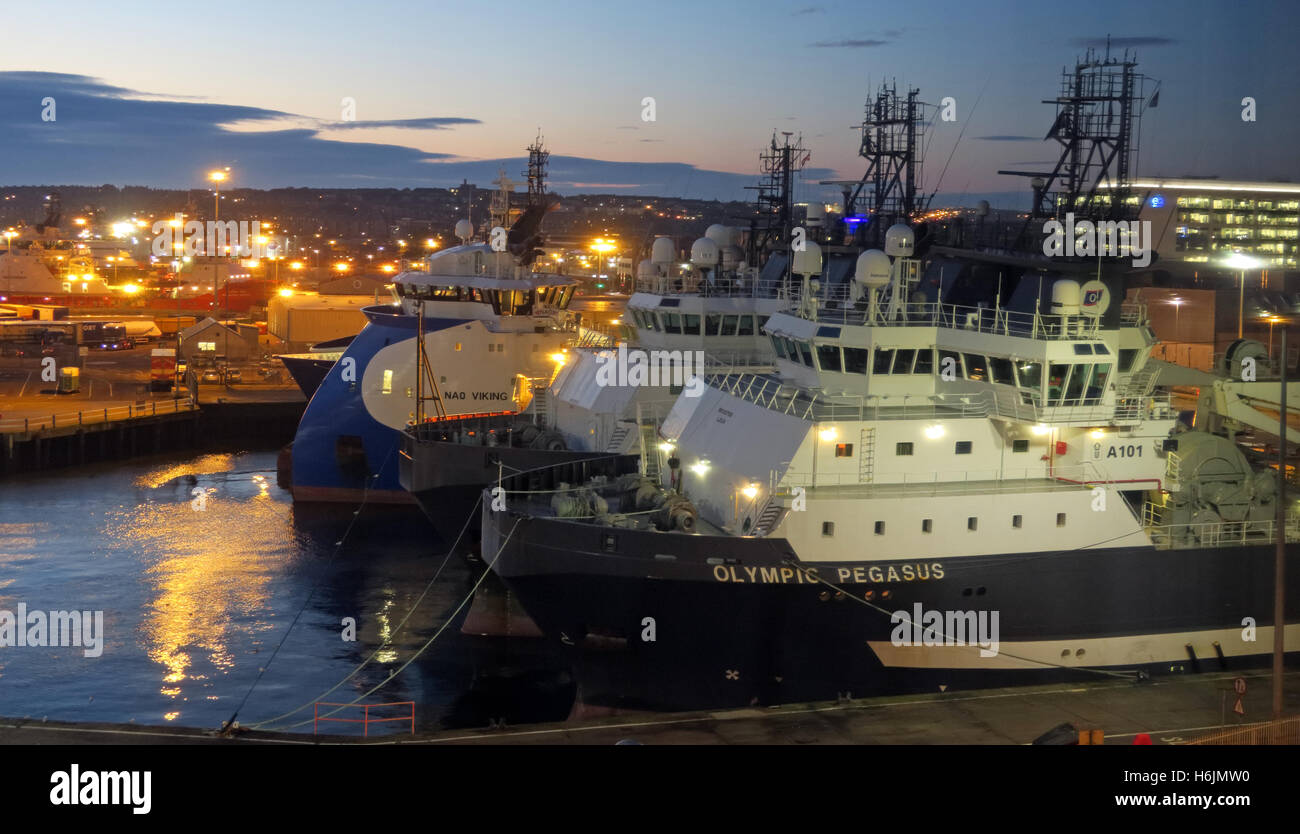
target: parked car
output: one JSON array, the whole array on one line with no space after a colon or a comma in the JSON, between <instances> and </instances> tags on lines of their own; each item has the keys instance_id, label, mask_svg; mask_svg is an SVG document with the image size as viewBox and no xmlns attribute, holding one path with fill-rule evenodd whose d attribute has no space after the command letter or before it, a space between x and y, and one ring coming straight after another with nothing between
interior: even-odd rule
<instances>
[{"instance_id":1,"label":"parked car","mask_svg":"<svg viewBox=\"0 0 1300 834\"><path fill-rule=\"evenodd\" d=\"M226 373L225 375L227 383L236 382L240 382L242 379L242 374L240 369L234 368L226 369Z\"/></svg>"},{"instance_id":2,"label":"parked car","mask_svg":"<svg viewBox=\"0 0 1300 834\"><path fill-rule=\"evenodd\" d=\"M203 372L201 378L201 382L206 383L221 383L221 373L215 369L208 369Z\"/></svg>"}]
</instances>

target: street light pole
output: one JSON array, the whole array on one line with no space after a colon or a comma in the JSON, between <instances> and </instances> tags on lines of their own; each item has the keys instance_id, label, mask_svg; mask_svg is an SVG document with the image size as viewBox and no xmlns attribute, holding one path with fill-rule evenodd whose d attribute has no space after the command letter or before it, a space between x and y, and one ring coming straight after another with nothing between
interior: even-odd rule
<instances>
[{"instance_id":1,"label":"street light pole","mask_svg":"<svg viewBox=\"0 0 1300 834\"><path fill-rule=\"evenodd\" d=\"M1283 688L1285 616L1286 505L1287 497L1286 474L1288 421L1287 416L1287 329L1284 325L1280 340L1282 356L1280 366L1280 402L1279 451L1278 455L1279 471L1276 517L1275 585L1273 623L1274 633L1272 667L1272 712L1274 720L1282 718L1283 704Z\"/></svg>"}]
</instances>

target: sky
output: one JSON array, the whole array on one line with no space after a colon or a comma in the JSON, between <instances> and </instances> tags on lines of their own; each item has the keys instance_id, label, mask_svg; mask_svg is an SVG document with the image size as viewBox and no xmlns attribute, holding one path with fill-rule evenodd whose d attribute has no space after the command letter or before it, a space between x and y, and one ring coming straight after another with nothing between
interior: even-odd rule
<instances>
[{"instance_id":1,"label":"sky","mask_svg":"<svg viewBox=\"0 0 1300 834\"><path fill-rule=\"evenodd\" d=\"M775 131L794 131L812 153L799 188L801 199L828 192L817 180L858 178L863 169L857 131L865 99L882 80L919 87L924 102L955 99L957 120L932 124L925 167L925 188L965 198L1023 190L1023 182L995 172L1055 161L1056 145L1043 141L1054 112L1040 100L1055 95L1061 70L1093 42L1136 49L1143 73L1161 81L1159 105L1143 121L1138 173L1145 176L1209 176L1256 180L1300 180L1300 103L1293 41L1300 28L1300 3L1264 0L1153 2L1026 3L1021 0L907 3L860 0L592 2L396 2L227 3L195 6L117 1L10 5L4 15L5 46L0 56L0 185L97 184L202 187L206 170L230 165L232 187L412 187L491 182L500 167L519 179L525 146L540 132L553 155L550 185L557 190L744 200L757 175L759 153ZM1241 100L1255 98L1256 121L1243 121ZM643 119L646 97L654 99L654 120Z\"/></svg>"}]
</instances>

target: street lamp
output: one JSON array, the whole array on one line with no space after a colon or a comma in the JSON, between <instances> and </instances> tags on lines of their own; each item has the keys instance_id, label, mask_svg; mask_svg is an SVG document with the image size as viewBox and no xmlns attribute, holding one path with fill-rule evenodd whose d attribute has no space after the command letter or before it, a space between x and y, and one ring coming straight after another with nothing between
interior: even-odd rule
<instances>
[{"instance_id":1,"label":"street lamp","mask_svg":"<svg viewBox=\"0 0 1300 834\"><path fill-rule=\"evenodd\" d=\"M1185 300L1180 297L1173 297L1167 302L1175 307L1175 341L1181 341L1181 332L1179 324L1179 315L1181 306Z\"/></svg>"},{"instance_id":2,"label":"street lamp","mask_svg":"<svg viewBox=\"0 0 1300 834\"><path fill-rule=\"evenodd\" d=\"M1244 290L1245 270L1259 268L1264 264L1257 259L1239 252L1234 252L1222 261L1223 265L1240 271L1238 330L1237 339L1243 338L1244 310Z\"/></svg>"},{"instance_id":3,"label":"street lamp","mask_svg":"<svg viewBox=\"0 0 1300 834\"><path fill-rule=\"evenodd\" d=\"M208 174L208 179L214 183L214 221L219 221L219 190L220 184L228 178L230 169L228 167L223 170L214 170Z\"/></svg>"}]
</instances>

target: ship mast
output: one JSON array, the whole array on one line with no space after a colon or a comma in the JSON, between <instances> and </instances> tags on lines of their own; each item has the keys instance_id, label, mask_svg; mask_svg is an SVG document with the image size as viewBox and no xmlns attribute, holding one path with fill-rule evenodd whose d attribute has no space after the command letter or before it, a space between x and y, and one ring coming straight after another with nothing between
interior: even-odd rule
<instances>
[{"instance_id":1,"label":"ship mast","mask_svg":"<svg viewBox=\"0 0 1300 834\"><path fill-rule=\"evenodd\" d=\"M863 122L857 126L861 133L860 156L867 160L867 169L858 180L826 180L820 184L840 186L842 192L844 216L849 236L862 236L861 244L876 247L882 245L885 231L896 223L910 224L926 209L928 201L921 190L925 127L925 109L934 107L919 100L919 88L908 89L905 96L900 98L896 83L883 83L874 99L866 102Z\"/></svg>"},{"instance_id":2,"label":"ship mast","mask_svg":"<svg viewBox=\"0 0 1300 834\"><path fill-rule=\"evenodd\" d=\"M1031 226L1052 219L1061 220L1071 212L1077 221L1127 221L1137 219L1142 201L1130 201L1142 114L1147 106L1155 106L1155 95L1148 99L1145 93L1147 77L1137 72L1137 58L1126 49L1122 57L1111 57L1108 45L1104 58L1090 48L1071 70L1062 70L1059 95L1042 103L1055 105L1056 116L1045 138L1057 141L1061 148L1059 159L1050 171L1024 171L1004 170L997 173L1032 178L1033 206L1023 228L1022 239Z\"/></svg>"}]
</instances>

